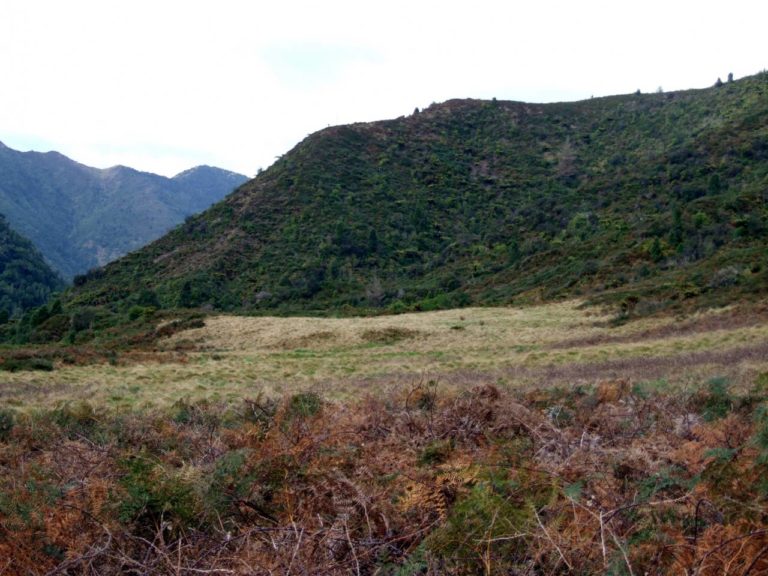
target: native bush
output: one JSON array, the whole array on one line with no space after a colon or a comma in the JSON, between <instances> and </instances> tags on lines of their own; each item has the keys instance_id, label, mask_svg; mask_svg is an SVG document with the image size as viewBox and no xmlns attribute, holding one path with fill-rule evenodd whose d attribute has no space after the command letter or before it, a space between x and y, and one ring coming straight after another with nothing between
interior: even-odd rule
<instances>
[{"instance_id":1,"label":"native bush","mask_svg":"<svg viewBox=\"0 0 768 576\"><path fill-rule=\"evenodd\" d=\"M734 400L729 391L729 383L727 378L721 377L711 379L707 383L707 390L703 399L703 415L705 419L709 421L725 417L733 408L734 404Z\"/></svg>"},{"instance_id":2,"label":"native bush","mask_svg":"<svg viewBox=\"0 0 768 576\"><path fill-rule=\"evenodd\" d=\"M54 367L53 363L49 358L29 357L9 357L0 362L0 370L4 370L10 372L15 372L27 370L32 371L53 371Z\"/></svg>"},{"instance_id":3,"label":"native bush","mask_svg":"<svg viewBox=\"0 0 768 576\"><path fill-rule=\"evenodd\" d=\"M154 534L165 531L176 536L179 532L196 526L199 509L199 503L195 496L193 485L178 472L173 472L146 454L139 453L126 459L120 465L123 475L119 482L123 492L119 495L120 499L116 504L119 518L124 523L134 524L138 533Z\"/></svg>"},{"instance_id":4,"label":"native bush","mask_svg":"<svg viewBox=\"0 0 768 576\"><path fill-rule=\"evenodd\" d=\"M288 401L286 408L285 416L287 420L302 419L306 419L314 416L319 413L322 408L323 402L319 395L314 392L307 392L293 395Z\"/></svg>"},{"instance_id":5,"label":"native bush","mask_svg":"<svg viewBox=\"0 0 768 576\"><path fill-rule=\"evenodd\" d=\"M0 441L8 441L15 424L16 417L14 411L3 407L0 411Z\"/></svg>"}]
</instances>

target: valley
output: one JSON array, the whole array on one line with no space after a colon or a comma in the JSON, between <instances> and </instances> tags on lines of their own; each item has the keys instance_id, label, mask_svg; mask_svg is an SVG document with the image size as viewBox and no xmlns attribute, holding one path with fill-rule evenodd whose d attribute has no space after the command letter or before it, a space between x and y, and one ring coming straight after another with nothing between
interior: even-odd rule
<instances>
[{"instance_id":1,"label":"valley","mask_svg":"<svg viewBox=\"0 0 768 576\"><path fill-rule=\"evenodd\" d=\"M186 218L174 207L175 229L148 244L128 231L146 209L158 216L163 180L118 167L98 177L127 177L141 194L130 197L113 188L112 207L126 217L116 229L104 215L100 234L120 240L129 254L78 276L67 290L29 241L8 230L0 353L0 574L185 574L464 575L473 574L754 575L768 572L768 74L764 73L701 90L633 94L554 104L454 99L396 119L330 127L310 135L268 168L202 213ZM203 175L208 184L239 178L214 169ZM55 205L57 187L46 180L41 203ZM46 155L45 161L72 168L67 158ZM173 179L199 182L198 168ZM100 195L87 187L82 206ZM67 276L82 270L67 258Z\"/></svg>"}]
</instances>

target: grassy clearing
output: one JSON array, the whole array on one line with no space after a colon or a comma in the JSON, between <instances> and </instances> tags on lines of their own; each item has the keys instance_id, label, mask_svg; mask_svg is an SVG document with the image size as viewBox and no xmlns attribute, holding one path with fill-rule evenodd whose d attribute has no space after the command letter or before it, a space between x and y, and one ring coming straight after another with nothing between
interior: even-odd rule
<instances>
[{"instance_id":1,"label":"grassy clearing","mask_svg":"<svg viewBox=\"0 0 768 576\"><path fill-rule=\"evenodd\" d=\"M125 353L107 362L67 365L57 360L54 372L25 371L1 373L0 405L32 408L81 399L120 409L141 409L171 405L182 397L190 400L235 401L259 392L272 396L312 389L331 399L357 398L365 394L434 379L451 389L484 382L523 388L545 384L592 384L606 378L625 377L638 381L660 378L685 386L694 386L714 375L727 375L736 386L747 385L768 366L761 347L768 346L768 315L762 307L745 310L731 308L701 313L683 320L669 317L647 319L611 328L611 317L573 301L523 308L477 308L370 318L291 318L222 316L208 318L203 328L190 329L160 341L155 351Z\"/></svg>"}]
</instances>

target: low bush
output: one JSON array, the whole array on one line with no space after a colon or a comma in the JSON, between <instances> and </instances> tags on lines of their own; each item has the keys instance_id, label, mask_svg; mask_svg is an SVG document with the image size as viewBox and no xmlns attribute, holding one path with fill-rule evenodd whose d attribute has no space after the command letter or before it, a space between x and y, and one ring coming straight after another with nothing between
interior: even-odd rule
<instances>
[{"instance_id":1,"label":"low bush","mask_svg":"<svg viewBox=\"0 0 768 576\"><path fill-rule=\"evenodd\" d=\"M431 384L346 404L328 402L314 392L298 393L279 402L258 397L236 406L181 401L168 410L146 413L110 413L81 402L30 414L0 410L0 553L15 574L124 572L127 568L143 573L206 572L454 575L496 573L681 573L720 574L735 567L738 574L767 572L768 521L762 511L768 504L768 413L765 394L750 411L725 381L715 380L693 399L659 385L620 386L621 394L610 393L617 384L510 392L489 385L448 395Z\"/></svg>"},{"instance_id":2,"label":"low bush","mask_svg":"<svg viewBox=\"0 0 768 576\"><path fill-rule=\"evenodd\" d=\"M0 370L4 370L9 372L28 371L53 371L54 367L53 363L50 359L34 357L19 357L17 358L11 357L0 361Z\"/></svg>"},{"instance_id":3,"label":"low bush","mask_svg":"<svg viewBox=\"0 0 768 576\"><path fill-rule=\"evenodd\" d=\"M8 441L15 424L16 417L14 411L9 409L0 409L0 441Z\"/></svg>"}]
</instances>

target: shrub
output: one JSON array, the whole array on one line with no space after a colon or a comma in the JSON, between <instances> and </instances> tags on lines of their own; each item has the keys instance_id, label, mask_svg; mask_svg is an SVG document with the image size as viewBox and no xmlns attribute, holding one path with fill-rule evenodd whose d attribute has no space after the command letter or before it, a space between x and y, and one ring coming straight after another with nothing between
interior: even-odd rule
<instances>
[{"instance_id":1,"label":"shrub","mask_svg":"<svg viewBox=\"0 0 768 576\"><path fill-rule=\"evenodd\" d=\"M208 401L204 399L196 402L192 402L187 398L181 398L174 403L172 407L173 413L172 417L173 421L179 424L202 425L208 425L211 429L215 429L218 424L218 420L217 416L210 408Z\"/></svg>"},{"instance_id":2,"label":"shrub","mask_svg":"<svg viewBox=\"0 0 768 576\"><path fill-rule=\"evenodd\" d=\"M118 506L118 514L121 522L132 522L138 524L139 531L154 535L163 522L172 533L178 533L191 525L198 512L198 507L192 487L179 476L168 472L163 467L145 454L140 454L121 462L125 474L119 482L125 492Z\"/></svg>"},{"instance_id":3,"label":"shrub","mask_svg":"<svg viewBox=\"0 0 768 576\"><path fill-rule=\"evenodd\" d=\"M278 402L273 399L267 398L260 393L253 399L244 399L243 403L244 407L241 413L241 417L248 422L261 424L268 427L272 422L274 417L277 412Z\"/></svg>"},{"instance_id":4,"label":"shrub","mask_svg":"<svg viewBox=\"0 0 768 576\"><path fill-rule=\"evenodd\" d=\"M61 428L65 432L68 437L85 436L90 436L95 429L99 421L98 415L96 409L88 402L82 401L72 404L68 403L55 409L50 413L53 422Z\"/></svg>"},{"instance_id":5,"label":"shrub","mask_svg":"<svg viewBox=\"0 0 768 576\"><path fill-rule=\"evenodd\" d=\"M78 309L72 313L70 322L71 330L77 332L92 328L96 315L93 309Z\"/></svg>"},{"instance_id":6,"label":"shrub","mask_svg":"<svg viewBox=\"0 0 768 576\"><path fill-rule=\"evenodd\" d=\"M453 442L449 439L444 440L440 440L430 443L424 448L419 456L419 464L429 466L443 463L449 458L451 453L453 450Z\"/></svg>"},{"instance_id":7,"label":"shrub","mask_svg":"<svg viewBox=\"0 0 768 576\"><path fill-rule=\"evenodd\" d=\"M251 450L246 448L230 451L217 460L210 478L209 484L205 492L205 504L207 516L212 520L228 516L233 513L235 501L247 498L253 482L253 474L249 473L247 463Z\"/></svg>"},{"instance_id":8,"label":"shrub","mask_svg":"<svg viewBox=\"0 0 768 576\"><path fill-rule=\"evenodd\" d=\"M36 357L30 358L6 358L0 365L0 370L4 370L9 372L26 371L24 370L33 371L52 371L54 368L52 361L48 359Z\"/></svg>"},{"instance_id":9,"label":"shrub","mask_svg":"<svg viewBox=\"0 0 768 576\"><path fill-rule=\"evenodd\" d=\"M471 302L470 296L466 292L460 291L440 294L431 298L424 299L414 304L414 309L420 311L431 311L464 307L468 306Z\"/></svg>"},{"instance_id":10,"label":"shrub","mask_svg":"<svg viewBox=\"0 0 768 576\"><path fill-rule=\"evenodd\" d=\"M0 441L6 441L9 439L15 423L15 414L12 410L6 409L0 409Z\"/></svg>"},{"instance_id":11,"label":"shrub","mask_svg":"<svg viewBox=\"0 0 768 576\"><path fill-rule=\"evenodd\" d=\"M753 441L760 452L759 459L761 463L768 464L768 404L764 404L755 411L755 431L753 437Z\"/></svg>"},{"instance_id":12,"label":"shrub","mask_svg":"<svg viewBox=\"0 0 768 576\"><path fill-rule=\"evenodd\" d=\"M389 312L393 314L400 314L408 312L409 310L408 306L400 300L396 300L388 306Z\"/></svg>"},{"instance_id":13,"label":"shrub","mask_svg":"<svg viewBox=\"0 0 768 576\"><path fill-rule=\"evenodd\" d=\"M30 337L30 341L36 343L52 342L61 340L70 328L70 320L69 316L62 314L58 314L49 317L33 331Z\"/></svg>"},{"instance_id":14,"label":"shrub","mask_svg":"<svg viewBox=\"0 0 768 576\"><path fill-rule=\"evenodd\" d=\"M318 394L313 392L306 392L293 395L289 400L286 410L286 420L302 419L306 419L316 415L322 410L322 400Z\"/></svg>"},{"instance_id":15,"label":"shrub","mask_svg":"<svg viewBox=\"0 0 768 576\"><path fill-rule=\"evenodd\" d=\"M511 534L526 533L532 518L530 506L520 506L508 497L506 484L497 482L481 482L474 486L468 496L458 501L453 508L445 524L426 539L425 544L430 553L443 561L451 573L483 573L483 569L492 565L500 573L515 573L515 567L521 563L528 547L525 538L512 539L506 538Z\"/></svg>"},{"instance_id":16,"label":"shrub","mask_svg":"<svg viewBox=\"0 0 768 576\"><path fill-rule=\"evenodd\" d=\"M733 409L734 400L729 391L727 378L721 377L717 377L708 381L707 386L707 392L704 398L702 414L706 421L711 421L724 417Z\"/></svg>"},{"instance_id":17,"label":"shrub","mask_svg":"<svg viewBox=\"0 0 768 576\"><path fill-rule=\"evenodd\" d=\"M754 384L754 391L759 394L768 392L768 372L764 372L759 375L756 380Z\"/></svg>"},{"instance_id":18,"label":"shrub","mask_svg":"<svg viewBox=\"0 0 768 576\"><path fill-rule=\"evenodd\" d=\"M192 329L205 327L205 322L202 316L197 315L193 315L187 318L177 319L163 325L155 330L154 335L159 338L169 337L179 332Z\"/></svg>"},{"instance_id":19,"label":"shrub","mask_svg":"<svg viewBox=\"0 0 768 576\"><path fill-rule=\"evenodd\" d=\"M130 321L134 321L142 317L145 318L150 318L156 311L156 307L152 306L148 306L134 305L129 309L128 313L128 317Z\"/></svg>"}]
</instances>

